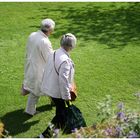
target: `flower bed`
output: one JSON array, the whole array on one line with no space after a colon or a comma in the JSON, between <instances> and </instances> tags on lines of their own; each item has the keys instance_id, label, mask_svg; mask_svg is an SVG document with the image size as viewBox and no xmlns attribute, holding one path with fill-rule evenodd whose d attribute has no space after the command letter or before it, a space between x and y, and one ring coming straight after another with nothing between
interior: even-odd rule
<instances>
[{"instance_id":1,"label":"flower bed","mask_svg":"<svg viewBox=\"0 0 140 140\"><path fill-rule=\"evenodd\" d=\"M97 124L90 127L82 128L79 130L75 129L72 135L72 137L79 138L140 138L140 114L135 111L130 110L125 108L123 103L120 103L118 104L116 109L113 109L112 106L112 101L110 96L107 96L101 104L100 102L98 106L99 112L97 115L100 119L101 121ZM140 93L135 96L140 97Z\"/></svg>"}]
</instances>

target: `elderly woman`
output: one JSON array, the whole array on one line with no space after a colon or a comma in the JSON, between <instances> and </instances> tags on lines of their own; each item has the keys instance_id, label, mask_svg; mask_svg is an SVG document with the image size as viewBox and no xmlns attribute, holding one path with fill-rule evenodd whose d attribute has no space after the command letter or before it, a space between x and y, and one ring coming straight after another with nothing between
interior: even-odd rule
<instances>
[{"instance_id":1,"label":"elderly woman","mask_svg":"<svg viewBox=\"0 0 140 140\"><path fill-rule=\"evenodd\" d=\"M65 127L66 117L65 108L66 110L66 102L70 101L71 100L71 96L70 91L71 91L74 77L74 64L70 57L69 53L76 47L76 38L73 34L69 33L63 35L60 42L61 47L54 52L51 57L49 57L48 63L47 63L44 74L41 89L44 94L46 94L51 97L55 104L56 108L56 113L54 118L52 119L51 124L56 128L60 129L59 128L63 129ZM40 138L47 137L51 137L51 135L49 131L50 129L49 125L46 130L39 136Z\"/></svg>"},{"instance_id":2,"label":"elderly woman","mask_svg":"<svg viewBox=\"0 0 140 140\"><path fill-rule=\"evenodd\" d=\"M23 90L22 95L27 95L25 94L30 93L28 97L27 105L25 110L25 114L26 113L30 115L35 115L36 113L36 105L40 96L42 95L40 90L40 86L42 81L42 78L44 70L45 64L47 63L49 55L54 52L50 41L48 37L51 35L55 27L55 22L51 19L44 19L43 21L42 19L40 30L36 32L31 33L28 39L26 51L26 57L25 68L23 86Z\"/></svg>"}]
</instances>

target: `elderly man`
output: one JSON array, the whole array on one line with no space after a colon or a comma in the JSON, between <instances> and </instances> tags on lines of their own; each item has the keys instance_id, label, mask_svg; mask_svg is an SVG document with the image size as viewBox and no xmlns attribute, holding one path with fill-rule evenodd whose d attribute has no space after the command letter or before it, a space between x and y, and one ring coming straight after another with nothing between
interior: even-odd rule
<instances>
[{"instance_id":1,"label":"elderly man","mask_svg":"<svg viewBox=\"0 0 140 140\"><path fill-rule=\"evenodd\" d=\"M31 33L28 39L26 51L26 57L25 68L23 85L23 89L30 92L29 93L26 109L25 112L26 113L30 115L35 115L36 113L36 105L39 98L42 94L40 90L40 86L42 81L43 71L44 73L44 67L47 61L50 54L54 52L53 51L51 43L48 37L49 36L51 35L55 27L55 22L51 19L44 19L41 23L41 28L39 31ZM22 94L25 95L28 93L26 92Z\"/></svg>"}]
</instances>

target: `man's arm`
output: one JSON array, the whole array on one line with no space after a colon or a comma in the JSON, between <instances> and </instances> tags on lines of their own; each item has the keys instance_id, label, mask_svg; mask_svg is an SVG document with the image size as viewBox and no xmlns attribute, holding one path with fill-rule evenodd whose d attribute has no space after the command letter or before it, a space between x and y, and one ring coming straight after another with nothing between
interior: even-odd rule
<instances>
[{"instance_id":1,"label":"man's arm","mask_svg":"<svg viewBox=\"0 0 140 140\"><path fill-rule=\"evenodd\" d=\"M40 46L40 51L41 55L45 62L47 62L48 58L49 55L54 52L52 46L51 47L51 42L48 40L49 41L43 40Z\"/></svg>"}]
</instances>

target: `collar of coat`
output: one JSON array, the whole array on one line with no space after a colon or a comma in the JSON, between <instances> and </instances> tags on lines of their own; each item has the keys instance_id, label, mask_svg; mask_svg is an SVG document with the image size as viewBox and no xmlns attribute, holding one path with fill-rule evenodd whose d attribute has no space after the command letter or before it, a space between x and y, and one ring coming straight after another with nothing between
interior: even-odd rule
<instances>
[{"instance_id":1,"label":"collar of coat","mask_svg":"<svg viewBox=\"0 0 140 140\"><path fill-rule=\"evenodd\" d=\"M48 38L48 36L44 34L41 30L38 30L39 33L45 37Z\"/></svg>"},{"instance_id":2,"label":"collar of coat","mask_svg":"<svg viewBox=\"0 0 140 140\"><path fill-rule=\"evenodd\" d=\"M61 46L60 49L69 57L70 57L69 53L63 48Z\"/></svg>"}]
</instances>

